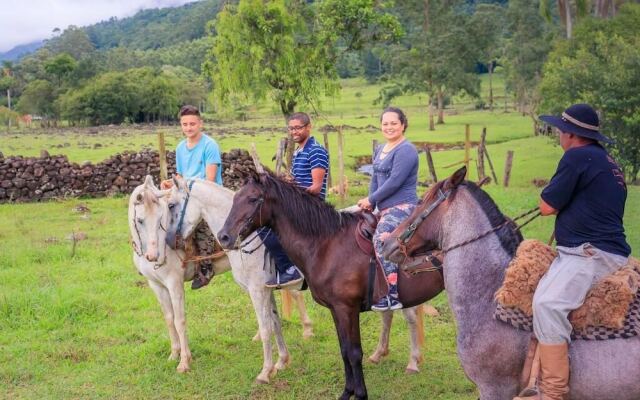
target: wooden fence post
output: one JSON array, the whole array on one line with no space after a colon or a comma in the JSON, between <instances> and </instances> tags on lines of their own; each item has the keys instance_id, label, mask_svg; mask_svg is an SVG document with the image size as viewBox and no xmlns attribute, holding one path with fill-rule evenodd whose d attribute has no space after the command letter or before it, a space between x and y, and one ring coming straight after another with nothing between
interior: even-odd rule
<instances>
[{"instance_id":1,"label":"wooden fence post","mask_svg":"<svg viewBox=\"0 0 640 400\"><path fill-rule=\"evenodd\" d=\"M496 184L499 184L497 178L492 162L487 149L485 145L484 150L484 155L485 155L491 171L493 179Z\"/></svg>"},{"instance_id":2,"label":"wooden fence post","mask_svg":"<svg viewBox=\"0 0 640 400\"><path fill-rule=\"evenodd\" d=\"M428 166L429 171L432 179L434 183L438 182L435 169L434 166L433 160L428 146L424 146L424 150Z\"/></svg>"},{"instance_id":3,"label":"wooden fence post","mask_svg":"<svg viewBox=\"0 0 640 400\"><path fill-rule=\"evenodd\" d=\"M467 177L469 177L470 173L469 167L470 155L470 125L466 123L465 128L465 143L464 148L465 152L464 155L464 163L466 167L467 171Z\"/></svg>"},{"instance_id":4,"label":"wooden fence post","mask_svg":"<svg viewBox=\"0 0 640 400\"><path fill-rule=\"evenodd\" d=\"M509 183L512 166L514 152L512 150L508 150L505 164L505 168L504 181L503 183L504 187L508 187Z\"/></svg>"},{"instance_id":5,"label":"wooden fence post","mask_svg":"<svg viewBox=\"0 0 640 400\"><path fill-rule=\"evenodd\" d=\"M338 179L339 191L339 195L341 202L344 202L346 197L346 192L344 170L344 139L342 129L342 127L338 127L338 157L339 175Z\"/></svg>"},{"instance_id":6,"label":"wooden fence post","mask_svg":"<svg viewBox=\"0 0 640 400\"><path fill-rule=\"evenodd\" d=\"M329 160L330 160L329 141L328 136L328 132L323 132L324 144L326 150L329 156ZM328 188L332 187L332 179L331 168L329 164L329 169L327 172L327 186Z\"/></svg>"},{"instance_id":7,"label":"wooden fence post","mask_svg":"<svg viewBox=\"0 0 640 400\"><path fill-rule=\"evenodd\" d=\"M287 138L283 138L279 140L277 152L276 155L276 164L275 171L278 176L279 174L280 176L283 165L283 160Z\"/></svg>"},{"instance_id":8,"label":"wooden fence post","mask_svg":"<svg viewBox=\"0 0 640 400\"><path fill-rule=\"evenodd\" d=\"M372 163L373 161L373 155L375 155L375 152L378 145L378 141L377 139L373 139L372 144Z\"/></svg>"},{"instance_id":9,"label":"wooden fence post","mask_svg":"<svg viewBox=\"0 0 640 400\"><path fill-rule=\"evenodd\" d=\"M478 154L477 162L478 174L478 181L482 181L485 177L484 160L484 151L486 136L486 127L483 127L481 135L481 139L477 150Z\"/></svg>"},{"instance_id":10,"label":"wooden fence post","mask_svg":"<svg viewBox=\"0 0 640 400\"><path fill-rule=\"evenodd\" d=\"M168 174L166 158L166 154L165 141L164 132L159 131L158 134L159 157L160 171L160 181L168 180Z\"/></svg>"}]
</instances>

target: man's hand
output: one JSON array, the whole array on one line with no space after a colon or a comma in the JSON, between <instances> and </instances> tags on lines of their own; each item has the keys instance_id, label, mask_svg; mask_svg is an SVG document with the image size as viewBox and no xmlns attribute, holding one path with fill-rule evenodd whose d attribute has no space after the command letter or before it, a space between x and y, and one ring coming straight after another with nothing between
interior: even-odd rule
<instances>
[{"instance_id":1,"label":"man's hand","mask_svg":"<svg viewBox=\"0 0 640 400\"><path fill-rule=\"evenodd\" d=\"M359 200L358 200L357 205L359 208L367 210L372 211L373 209L372 205L369 200L368 197L366 197Z\"/></svg>"},{"instance_id":2,"label":"man's hand","mask_svg":"<svg viewBox=\"0 0 640 400\"><path fill-rule=\"evenodd\" d=\"M314 185L316 184L312 185L307 188L306 189L307 192L314 195L318 195L321 193L322 185L323 184L318 185Z\"/></svg>"},{"instance_id":3,"label":"man's hand","mask_svg":"<svg viewBox=\"0 0 640 400\"><path fill-rule=\"evenodd\" d=\"M164 190L169 189L173 187L173 180L171 179L166 179L168 180L161 181L160 186L161 189Z\"/></svg>"}]
</instances>

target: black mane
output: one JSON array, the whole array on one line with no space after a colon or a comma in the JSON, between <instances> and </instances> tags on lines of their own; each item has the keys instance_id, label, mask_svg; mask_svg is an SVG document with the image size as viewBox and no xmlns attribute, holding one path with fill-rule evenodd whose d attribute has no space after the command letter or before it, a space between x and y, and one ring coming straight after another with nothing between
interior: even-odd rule
<instances>
[{"instance_id":1,"label":"black mane","mask_svg":"<svg viewBox=\"0 0 640 400\"><path fill-rule=\"evenodd\" d=\"M463 184L479 205L487 217L492 227L502 224L509 219L499 210L495 202L487 193L474 183L466 180ZM511 257L515 256L516 251L523 237L519 230L515 230L516 224L512 221L505 226L512 229L500 229L496 232L504 249Z\"/></svg>"},{"instance_id":2,"label":"black mane","mask_svg":"<svg viewBox=\"0 0 640 400\"><path fill-rule=\"evenodd\" d=\"M318 197L310 194L303 189L292 183L287 182L271 174L267 174L266 179L262 182L269 197L277 199L287 214L293 216L289 218L295 230L306 236L325 237L333 235L347 227L356 223L359 218L357 213L345 212L339 212L335 208ZM274 217L281 218L281 214Z\"/></svg>"}]
</instances>

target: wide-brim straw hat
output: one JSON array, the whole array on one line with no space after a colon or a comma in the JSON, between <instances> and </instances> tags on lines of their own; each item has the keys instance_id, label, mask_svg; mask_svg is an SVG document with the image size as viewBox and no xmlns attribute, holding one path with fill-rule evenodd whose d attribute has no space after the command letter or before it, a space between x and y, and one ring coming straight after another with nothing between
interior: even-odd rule
<instances>
[{"instance_id":1,"label":"wide-brim straw hat","mask_svg":"<svg viewBox=\"0 0 640 400\"><path fill-rule=\"evenodd\" d=\"M539 116L540 120L559 129L560 131L573 134L606 143L612 144L614 141L601 133L599 130L599 119L595 110L589 104L574 104L565 110L560 116L546 115Z\"/></svg>"}]
</instances>

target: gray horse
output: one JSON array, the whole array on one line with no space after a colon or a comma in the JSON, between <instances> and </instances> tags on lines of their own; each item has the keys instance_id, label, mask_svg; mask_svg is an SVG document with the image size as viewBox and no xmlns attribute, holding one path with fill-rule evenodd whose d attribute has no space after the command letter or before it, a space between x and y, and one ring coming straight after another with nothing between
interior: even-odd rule
<instances>
[{"instance_id":1,"label":"gray horse","mask_svg":"<svg viewBox=\"0 0 640 400\"><path fill-rule=\"evenodd\" d=\"M452 249L446 253L444 260L444 275L449 304L457 323L457 351L465 373L477 385L481 400L511 400L518 393L519 378L525 359L530 333L516 330L494 319L493 315L496 305L494 294L503 281L506 268L522 238L507 221L491 198L475 184L463 180L467 170L463 167L446 180L435 185L429 192L422 203L407 220L395 230L385 244L385 256L397 262L402 256L402 246L408 254L422 248ZM640 337L599 341L574 341L570 347L571 369L570 392L572 400L640 400ZM504 228L453 250L453 246L475 238L502 224ZM424 218L413 235L403 233L421 214ZM405 245L399 242L399 238L405 240Z\"/></svg>"}]
</instances>

